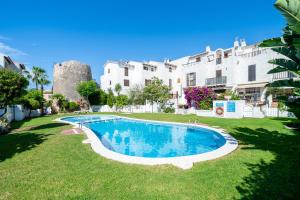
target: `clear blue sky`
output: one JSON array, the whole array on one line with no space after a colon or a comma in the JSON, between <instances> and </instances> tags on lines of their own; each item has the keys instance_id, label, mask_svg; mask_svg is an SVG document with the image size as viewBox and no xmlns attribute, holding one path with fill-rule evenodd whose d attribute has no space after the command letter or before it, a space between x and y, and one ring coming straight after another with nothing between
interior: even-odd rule
<instances>
[{"instance_id":1,"label":"clear blue sky","mask_svg":"<svg viewBox=\"0 0 300 200\"><path fill-rule=\"evenodd\" d=\"M245 38L248 43L254 43L270 37L279 36L285 23L281 15L273 6L274 0L217 0L213 1L201 0L108 0L40 0L36 1L32 0L21 1L17 0L0 0L1 10L0 39L0 51L8 54L29 66L36 65L45 68L52 80L52 68L54 63L71 59L75 59L91 65L94 79L99 82L99 77L103 71L103 65L107 59L120 60L162 60L167 57L173 59L203 51L206 45L216 48L221 47L225 48L231 46L235 38Z\"/></svg>"}]
</instances>

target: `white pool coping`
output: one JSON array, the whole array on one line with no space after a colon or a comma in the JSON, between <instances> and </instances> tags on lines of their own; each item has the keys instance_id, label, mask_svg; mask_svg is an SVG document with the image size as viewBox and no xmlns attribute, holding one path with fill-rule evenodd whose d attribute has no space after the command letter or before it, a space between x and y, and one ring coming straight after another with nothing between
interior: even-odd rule
<instances>
[{"instance_id":1,"label":"white pool coping","mask_svg":"<svg viewBox=\"0 0 300 200\"><path fill-rule=\"evenodd\" d=\"M226 141L224 145L217 149L212 151L195 155L175 157L163 158L148 158L144 157L130 156L112 151L108 149L103 145L101 141L94 132L90 129L84 126L80 127L83 130L87 137L92 149L98 154L106 158L124 163L132 164L151 165L160 165L169 164L173 165L182 169L188 169L192 168L194 163L216 159L226 155L237 149L238 145L238 141L230 135L226 133L222 130L202 125L191 124L172 122L168 122L149 120L130 118L121 116L113 115L106 115L109 116L115 116L120 118L139 121L150 122L175 125L182 125L186 126L203 128L215 131L224 137ZM55 121L70 124L79 127L79 124L71 122L65 121L64 122L63 118L70 117L79 117L77 116L68 116L55 119ZM82 115L85 116L90 116L88 115ZM92 116L97 116L96 114Z\"/></svg>"}]
</instances>

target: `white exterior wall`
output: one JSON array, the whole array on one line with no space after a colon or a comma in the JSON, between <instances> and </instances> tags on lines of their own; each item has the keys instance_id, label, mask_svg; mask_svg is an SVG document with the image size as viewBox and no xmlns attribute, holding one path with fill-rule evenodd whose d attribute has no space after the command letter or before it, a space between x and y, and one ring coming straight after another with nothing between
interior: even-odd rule
<instances>
[{"instance_id":1,"label":"white exterior wall","mask_svg":"<svg viewBox=\"0 0 300 200\"><path fill-rule=\"evenodd\" d=\"M185 57L169 62L171 64L177 66L170 73L168 67L166 67L164 62L159 62L151 61L146 64L157 66L157 70L153 72L143 70L143 63L131 61L127 63L135 67L129 69L129 76L124 78L124 68L117 62L108 61L104 68L104 75L101 76L101 88L107 91L108 88L114 88L115 84L120 83L123 89L121 93L126 94L128 89L129 88L136 84L144 86L145 82L145 79L150 79L155 76L163 80L166 85L169 85L169 79L172 79L172 93L176 94L178 91L178 104L185 104L183 89L187 87L186 75L190 73L196 73L196 86L209 86L215 89L227 89L236 90L244 92L246 88L260 88L260 100L264 102L264 94L265 90L264 85L272 81L272 75L266 73L274 67L274 65L268 63L269 60L276 58L283 57L270 49L265 49L259 48L255 45L247 46L244 41L240 42L236 41L232 48L224 49L218 49L212 52L208 46L205 52L192 56ZM226 76L227 80L225 84L211 86L206 84L206 79L215 78L217 70L222 70L222 76ZM248 81L248 65L256 65L256 81ZM216 63L217 53L222 54L222 62L219 64ZM124 79L130 80L130 87L126 88L123 84ZM227 58L224 57L225 52L229 53ZM201 57L201 62L196 60L197 57ZM109 67L111 70L111 74L107 73ZM110 79L112 82L111 86L108 84Z\"/></svg>"},{"instance_id":2,"label":"white exterior wall","mask_svg":"<svg viewBox=\"0 0 300 200\"><path fill-rule=\"evenodd\" d=\"M4 68L4 57L1 53L0 56L0 68Z\"/></svg>"},{"instance_id":3,"label":"white exterior wall","mask_svg":"<svg viewBox=\"0 0 300 200\"><path fill-rule=\"evenodd\" d=\"M236 66L237 75L236 78L236 84L250 84L268 82L272 81L272 75L267 74L269 70L273 68L273 65L269 64L268 61L275 58L277 55L278 54L269 49L263 49L262 51L261 49L261 54L256 56L251 57L245 56L238 56L238 63ZM248 66L250 65L256 65L256 81L249 82L248 79ZM251 50L248 49L246 52L240 52L245 54L247 53L251 53Z\"/></svg>"},{"instance_id":4,"label":"white exterior wall","mask_svg":"<svg viewBox=\"0 0 300 200\"><path fill-rule=\"evenodd\" d=\"M145 63L146 64L157 67L155 71L150 71L152 69L144 70L144 63L140 62L131 61L124 65L121 62L109 61L104 65L104 74L100 78L101 88L107 92L110 87L113 91L116 84L121 84L122 88L121 94L127 94L129 89L133 86L138 85L145 86L145 80L151 80L154 76L162 80L163 80L164 84L169 85L169 79L173 80L172 81L172 92L175 93L178 91L179 86L177 83L177 76L179 79L180 69L182 68L177 67L173 67L171 72L169 71L169 67L165 65L165 63L158 62L152 61ZM124 80L129 80L129 87L124 86ZM125 67L128 67L128 76L125 76ZM107 72L110 70L110 73Z\"/></svg>"}]
</instances>

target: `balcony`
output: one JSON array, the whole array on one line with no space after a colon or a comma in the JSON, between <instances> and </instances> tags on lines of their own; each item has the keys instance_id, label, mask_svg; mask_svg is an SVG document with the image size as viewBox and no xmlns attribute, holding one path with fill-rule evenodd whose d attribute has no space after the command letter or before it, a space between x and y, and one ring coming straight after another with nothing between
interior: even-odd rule
<instances>
[{"instance_id":1,"label":"balcony","mask_svg":"<svg viewBox=\"0 0 300 200\"><path fill-rule=\"evenodd\" d=\"M222 85L226 85L227 81L227 76L219 76L221 77L210 78L206 79L206 86L215 86Z\"/></svg>"},{"instance_id":2,"label":"balcony","mask_svg":"<svg viewBox=\"0 0 300 200\"><path fill-rule=\"evenodd\" d=\"M288 71L284 72L281 72L273 74L273 81L279 80L290 79L297 77L292 73Z\"/></svg>"}]
</instances>

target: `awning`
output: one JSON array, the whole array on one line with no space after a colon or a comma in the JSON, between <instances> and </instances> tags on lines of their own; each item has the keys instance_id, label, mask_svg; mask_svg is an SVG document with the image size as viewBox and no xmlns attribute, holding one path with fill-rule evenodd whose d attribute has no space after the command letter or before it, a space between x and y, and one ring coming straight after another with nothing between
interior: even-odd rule
<instances>
[{"instance_id":1,"label":"awning","mask_svg":"<svg viewBox=\"0 0 300 200\"><path fill-rule=\"evenodd\" d=\"M245 84L239 84L237 87L237 89L253 88L263 88L269 83L267 82L262 82L264 83L259 83Z\"/></svg>"}]
</instances>

